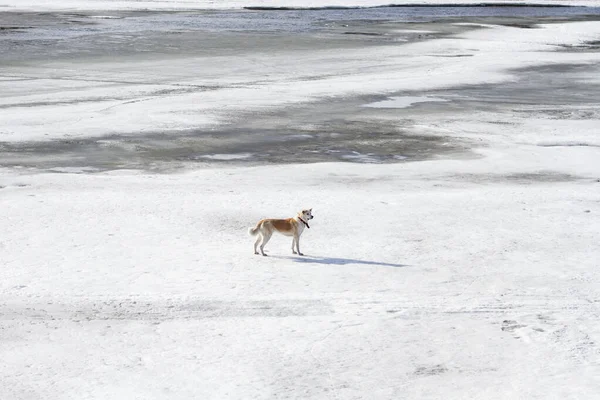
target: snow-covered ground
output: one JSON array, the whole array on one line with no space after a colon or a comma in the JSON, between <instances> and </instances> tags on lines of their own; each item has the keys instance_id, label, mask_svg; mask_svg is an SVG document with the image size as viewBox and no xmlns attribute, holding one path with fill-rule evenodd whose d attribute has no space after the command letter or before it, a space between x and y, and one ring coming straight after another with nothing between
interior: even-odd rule
<instances>
[{"instance_id":1,"label":"snow-covered ground","mask_svg":"<svg viewBox=\"0 0 600 400\"><path fill-rule=\"evenodd\" d=\"M268 118L274 110L356 96L358 107L383 125L398 123L400 114L412 119L402 128L413 134L468 143L470 150L417 162L394 164L326 163L233 167L217 162L245 162L250 152L202 156L214 165L158 174L137 170L96 171L82 155L78 168L55 161L54 168L13 167L0 169L0 399L595 399L600 391L600 155L598 81L600 53L588 44L600 40L598 21L540 25L536 30L494 25L428 41L333 51L325 49L225 55L217 60L188 55L170 59L53 61L1 66L0 137L5 146L125 133L142 136L146 130L217 129L239 114ZM263 217L287 217L303 207L312 207L315 218L300 240L305 257L292 256L288 238L274 236L267 248L269 257L254 256L247 228ZM557 81L555 96L538 96L536 72ZM174 94L167 89L184 84L215 90ZM518 71L534 71L520 82ZM362 123L359 113L349 121ZM472 98L470 90L485 92Z\"/></svg>"},{"instance_id":2,"label":"snow-covered ground","mask_svg":"<svg viewBox=\"0 0 600 400\"><path fill-rule=\"evenodd\" d=\"M116 173L96 175L3 173L0 202L3 221L1 287L1 397L5 399L249 399L296 398L325 399L467 399L594 399L599 390L600 288L598 275L600 215L597 147L526 147L484 151L484 158L389 165L321 164L204 170L174 175ZM291 256L289 238L274 237L268 246L270 258L255 256L246 229L262 217L286 217L304 206L313 206L316 217L300 242L306 258Z\"/></svg>"}]
</instances>

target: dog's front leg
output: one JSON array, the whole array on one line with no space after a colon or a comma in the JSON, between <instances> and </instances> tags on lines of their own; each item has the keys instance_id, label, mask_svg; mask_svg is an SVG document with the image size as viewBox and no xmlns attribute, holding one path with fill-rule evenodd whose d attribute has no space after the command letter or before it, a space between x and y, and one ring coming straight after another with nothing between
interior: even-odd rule
<instances>
[{"instance_id":1,"label":"dog's front leg","mask_svg":"<svg viewBox=\"0 0 600 400\"><path fill-rule=\"evenodd\" d=\"M296 236L298 237L295 237L296 246L297 254L301 256L305 255L304 254L300 252L299 244L299 240L300 236Z\"/></svg>"},{"instance_id":2,"label":"dog's front leg","mask_svg":"<svg viewBox=\"0 0 600 400\"><path fill-rule=\"evenodd\" d=\"M293 254L297 254L296 249L295 251L296 241L297 239L295 235L293 236L292 245L292 250Z\"/></svg>"}]
</instances>

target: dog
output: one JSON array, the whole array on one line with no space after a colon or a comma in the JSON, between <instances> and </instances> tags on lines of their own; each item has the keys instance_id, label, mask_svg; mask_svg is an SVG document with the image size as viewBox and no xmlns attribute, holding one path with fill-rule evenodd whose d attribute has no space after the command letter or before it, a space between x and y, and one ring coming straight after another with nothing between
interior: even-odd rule
<instances>
[{"instance_id":1,"label":"dog","mask_svg":"<svg viewBox=\"0 0 600 400\"><path fill-rule=\"evenodd\" d=\"M305 227L310 228L308 221L314 218L312 214L312 208L307 210L303 210L294 217L286 219L264 219L258 222L254 228L249 228L248 233L253 236L259 235L254 245L254 254L258 255L257 247L260 242L260 251L263 256L267 256L264 251L264 247L268 242L275 231L287 236L293 236L292 247L293 254L297 254L303 256L304 254L300 252L299 241L301 235Z\"/></svg>"}]
</instances>

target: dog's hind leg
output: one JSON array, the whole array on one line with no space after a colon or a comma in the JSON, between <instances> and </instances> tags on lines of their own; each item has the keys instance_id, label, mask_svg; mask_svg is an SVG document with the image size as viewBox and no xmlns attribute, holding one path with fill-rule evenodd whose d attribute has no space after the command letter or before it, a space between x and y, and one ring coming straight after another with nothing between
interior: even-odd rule
<instances>
[{"instance_id":1,"label":"dog's hind leg","mask_svg":"<svg viewBox=\"0 0 600 400\"><path fill-rule=\"evenodd\" d=\"M254 254L258 255L259 254L257 250L257 246L258 246L262 239L262 235L260 234L259 234L256 241L255 240L254 247Z\"/></svg>"},{"instance_id":2,"label":"dog's hind leg","mask_svg":"<svg viewBox=\"0 0 600 400\"><path fill-rule=\"evenodd\" d=\"M260 249L261 253L263 256L267 256L268 255L264 253L264 246L267 244L271 237L272 233L270 232L266 233L264 233L262 237L262 242L260 245Z\"/></svg>"}]
</instances>

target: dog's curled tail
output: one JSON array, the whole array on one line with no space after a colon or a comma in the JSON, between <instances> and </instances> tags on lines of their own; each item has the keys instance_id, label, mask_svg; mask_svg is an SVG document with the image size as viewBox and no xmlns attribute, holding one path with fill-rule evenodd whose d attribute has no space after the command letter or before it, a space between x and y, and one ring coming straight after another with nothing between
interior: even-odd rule
<instances>
[{"instance_id":1,"label":"dog's curled tail","mask_svg":"<svg viewBox=\"0 0 600 400\"><path fill-rule=\"evenodd\" d=\"M253 236L257 235L260 228L260 222L255 226L257 227L252 228L248 228L248 234L252 236Z\"/></svg>"}]
</instances>

